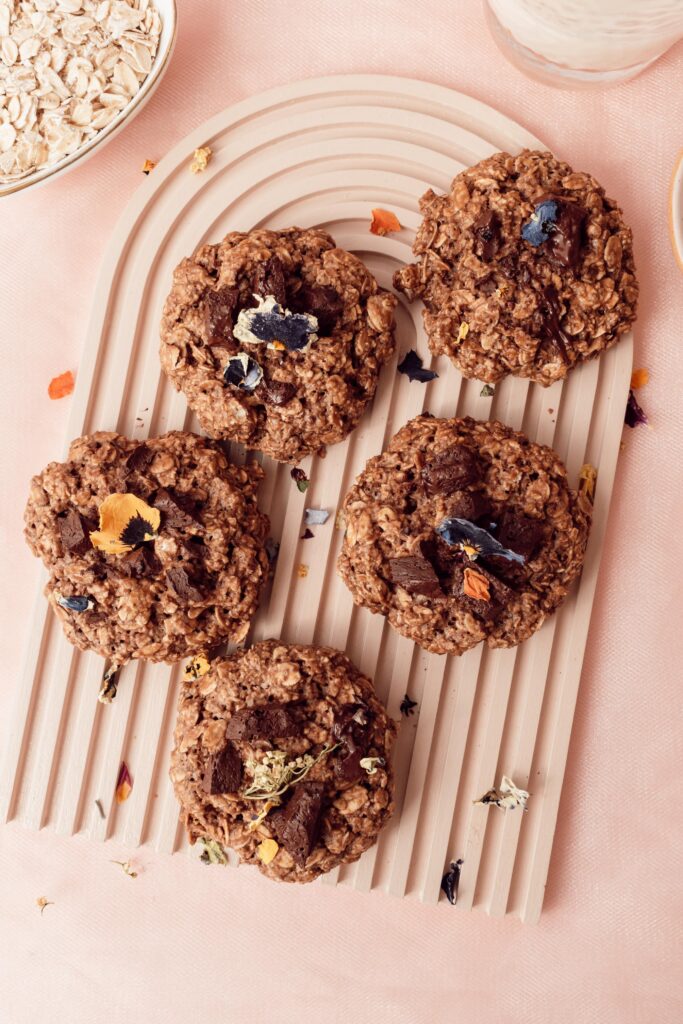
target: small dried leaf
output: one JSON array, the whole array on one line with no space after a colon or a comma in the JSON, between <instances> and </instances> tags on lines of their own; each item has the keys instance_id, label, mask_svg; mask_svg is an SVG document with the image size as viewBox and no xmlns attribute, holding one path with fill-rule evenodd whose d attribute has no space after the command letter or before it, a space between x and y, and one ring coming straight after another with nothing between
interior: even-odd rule
<instances>
[{"instance_id":1,"label":"small dried leaf","mask_svg":"<svg viewBox=\"0 0 683 1024\"><path fill-rule=\"evenodd\" d=\"M130 552L140 543L156 539L161 520L160 510L151 507L135 495L128 493L115 493L107 497L101 505L99 511L99 530L90 533L91 544L100 550L113 554L124 554Z\"/></svg>"},{"instance_id":2,"label":"small dried leaf","mask_svg":"<svg viewBox=\"0 0 683 1024\"><path fill-rule=\"evenodd\" d=\"M120 804L126 801L130 795L133 785L133 780L131 775L125 762L122 762L120 768L117 780L115 794L116 802Z\"/></svg>"},{"instance_id":3,"label":"small dried leaf","mask_svg":"<svg viewBox=\"0 0 683 1024\"><path fill-rule=\"evenodd\" d=\"M257 855L264 865L269 864L274 858L278 852L279 848L277 843L274 839L268 838L262 841L258 846L256 850Z\"/></svg>"},{"instance_id":4,"label":"small dried leaf","mask_svg":"<svg viewBox=\"0 0 683 1024\"><path fill-rule=\"evenodd\" d=\"M204 848L203 852L200 856L200 860L206 864L218 864L224 866L228 864L228 859L222 846L217 841L202 837L200 841Z\"/></svg>"},{"instance_id":5,"label":"small dried leaf","mask_svg":"<svg viewBox=\"0 0 683 1024\"><path fill-rule=\"evenodd\" d=\"M648 384L649 380L649 371L644 368L640 368L633 371L630 384L631 389L638 389Z\"/></svg>"},{"instance_id":6,"label":"small dried leaf","mask_svg":"<svg viewBox=\"0 0 683 1024\"><path fill-rule=\"evenodd\" d=\"M186 682L196 680L207 674L210 670L210 663L204 656L200 655L189 660L185 665L182 678Z\"/></svg>"},{"instance_id":7,"label":"small dried leaf","mask_svg":"<svg viewBox=\"0 0 683 1024\"><path fill-rule=\"evenodd\" d=\"M310 480L306 475L305 471L299 467L295 467L291 469L290 474L292 478L296 483L298 490L303 493L307 490L310 484Z\"/></svg>"},{"instance_id":8,"label":"small dried leaf","mask_svg":"<svg viewBox=\"0 0 683 1024\"><path fill-rule=\"evenodd\" d=\"M192 161L190 165L190 171L195 174L200 173L205 170L212 156L212 151L208 146L197 148L194 152Z\"/></svg>"},{"instance_id":9,"label":"small dried leaf","mask_svg":"<svg viewBox=\"0 0 683 1024\"><path fill-rule=\"evenodd\" d=\"M67 396L73 392L75 383L73 374L70 370L52 379L48 387L48 394L50 399L55 400L60 399Z\"/></svg>"},{"instance_id":10,"label":"small dried leaf","mask_svg":"<svg viewBox=\"0 0 683 1024\"><path fill-rule=\"evenodd\" d=\"M393 212L380 208L372 209L372 219L369 231L376 235L383 236L391 232L396 232L401 230L401 225L397 217Z\"/></svg>"},{"instance_id":11,"label":"small dried leaf","mask_svg":"<svg viewBox=\"0 0 683 1024\"><path fill-rule=\"evenodd\" d=\"M471 568L468 567L464 569L463 591L465 595L477 600L490 601L490 592L488 579L482 574Z\"/></svg>"},{"instance_id":12,"label":"small dried leaf","mask_svg":"<svg viewBox=\"0 0 683 1024\"><path fill-rule=\"evenodd\" d=\"M492 397L495 393L495 388L488 384L485 384L482 388L480 393L480 397Z\"/></svg>"}]
</instances>

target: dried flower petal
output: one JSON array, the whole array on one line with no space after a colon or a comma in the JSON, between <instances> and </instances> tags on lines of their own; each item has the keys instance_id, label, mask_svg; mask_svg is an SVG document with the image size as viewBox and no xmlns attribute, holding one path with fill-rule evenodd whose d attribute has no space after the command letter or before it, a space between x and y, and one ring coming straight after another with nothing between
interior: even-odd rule
<instances>
[{"instance_id":1,"label":"dried flower petal","mask_svg":"<svg viewBox=\"0 0 683 1024\"><path fill-rule=\"evenodd\" d=\"M314 538L314 534L308 527L300 537L301 540L311 539Z\"/></svg>"},{"instance_id":2,"label":"dried flower petal","mask_svg":"<svg viewBox=\"0 0 683 1024\"><path fill-rule=\"evenodd\" d=\"M472 561L480 555L487 556L495 555L522 564L526 563L524 556L505 547L486 530L473 524L468 520L455 517L451 517L443 520L436 529L436 533L448 544L456 546L465 552Z\"/></svg>"},{"instance_id":3,"label":"dried flower petal","mask_svg":"<svg viewBox=\"0 0 683 1024\"><path fill-rule=\"evenodd\" d=\"M120 665L112 664L103 674L100 690L98 694L98 701L105 704L112 703L117 694L118 680L118 675L122 666Z\"/></svg>"},{"instance_id":4,"label":"dried flower petal","mask_svg":"<svg viewBox=\"0 0 683 1024\"><path fill-rule=\"evenodd\" d=\"M146 158L141 169L143 174L148 175L155 167L157 163L153 161Z\"/></svg>"},{"instance_id":5,"label":"dried flower petal","mask_svg":"<svg viewBox=\"0 0 683 1024\"><path fill-rule=\"evenodd\" d=\"M255 390L263 380L263 371L260 365L245 352L240 352L235 355L230 356L224 369L223 376L225 382L244 391L251 392Z\"/></svg>"},{"instance_id":6,"label":"dried flower petal","mask_svg":"<svg viewBox=\"0 0 683 1024\"><path fill-rule=\"evenodd\" d=\"M329 517L330 513L326 510L322 509L306 508L304 511L304 525L321 525L325 523Z\"/></svg>"},{"instance_id":7,"label":"dried flower petal","mask_svg":"<svg viewBox=\"0 0 683 1024\"><path fill-rule=\"evenodd\" d=\"M586 462L581 468L579 476L578 490L580 494L584 494L591 503L593 503L597 474L596 468Z\"/></svg>"},{"instance_id":8,"label":"dried flower petal","mask_svg":"<svg viewBox=\"0 0 683 1024\"><path fill-rule=\"evenodd\" d=\"M297 567L296 573L299 578L306 578L309 572L309 568L307 564L300 563Z\"/></svg>"},{"instance_id":9,"label":"dried flower petal","mask_svg":"<svg viewBox=\"0 0 683 1024\"><path fill-rule=\"evenodd\" d=\"M464 569L463 589L464 594L476 600L490 601L489 581L484 575L471 568L468 567Z\"/></svg>"},{"instance_id":10,"label":"dried flower petal","mask_svg":"<svg viewBox=\"0 0 683 1024\"><path fill-rule=\"evenodd\" d=\"M256 853L257 855L264 865L269 864L274 858L278 852L279 847L275 839L267 838L260 843L256 849Z\"/></svg>"},{"instance_id":11,"label":"dried flower petal","mask_svg":"<svg viewBox=\"0 0 683 1024\"><path fill-rule=\"evenodd\" d=\"M292 478L296 483L297 487L300 492L305 492L308 488L310 484L310 480L302 469L298 467L291 468L290 474Z\"/></svg>"},{"instance_id":12,"label":"dried flower petal","mask_svg":"<svg viewBox=\"0 0 683 1024\"><path fill-rule=\"evenodd\" d=\"M633 371L630 384L631 389L638 389L648 384L649 380L649 371L644 368L640 368Z\"/></svg>"},{"instance_id":13,"label":"dried flower petal","mask_svg":"<svg viewBox=\"0 0 683 1024\"><path fill-rule=\"evenodd\" d=\"M423 360L414 350L410 350L406 355L402 361L397 367L397 371L407 376L410 382L418 382L425 383L439 377L438 373L423 368Z\"/></svg>"},{"instance_id":14,"label":"dried flower petal","mask_svg":"<svg viewBox=\"0 0 683 1024\"><path fill-rule=\"evenodd\" d=\"M385 766L385 760L381 757L365 757L360 759L359 763L361 768L362 768L366 771L368 775L375 775L379 767Z\"/></svg>"},{"instance_id":15,"label":"dried flower petal","mask_svg":"<svg viewBox=\"0 0 683 1024\"><path fill-rule=\"evenodd\" d=\"M55 598L60 606L67 610L79 613L92 610L95 604L94 600L88 596L77 596L65 597L55 592Z\"/></svg>"},{"instance_id":16,"label":"dried flower petal","mask_svg":"<svg viewBox=\"0 0 683 1024\"><path fill-rule=\"evenodd\" d=\"M117 804L121 804L127 800L132 790L133 784L133 780L131 775L125 762L122 762L120 767L116 785L115 796Z\"/></svg>"},{"instance_id":17,"label":"dried flower petal","mask_svg":"<svg viewBox=\"0 0 683 1024\"><path fill-rule=\"evenodd\" d=\"M459 859L455 862L451 862L449 871L443 877L441 883L441 887L451 905L456 905L459 885L461 868L463 864L463 860Z\"/></svg>"},{"instance_id":18,"label":"dried flower petal","mask_svg":"<svg viewBox=\"0 0 683 1024\"><path fill-rule=\"evenodd\" d=\"M528 222L523 226L521 234L523 239L536 247L547 241L551 234L558 215L558 203L554 200L545 200L537 205Z\"/></svg>"},{"instance_id":19,"label":"dried flower petal","mask_svg":"<svg viewBox=\"0 0 683 1024\"><path fill-rule=\"evenodd\" d=\"M480 393L480 397L492 397L495 393L495 388L488 384L485 384L482 388Z\"/></svg>"},{"instance_id":20,"label":"dried flower petal","mask_svg":"<svg viewBox=\"0 0 683 1024\"><path fill-rule=\"evenodd\" d=\"M200 841L204 848L199 859L206 864L218 864L224 866L228 864L228 859L222 846L216 841L201 836Z\"/></svg>"},{"instance_id":21,"label":"dried flower petal","mask_svg":"<svg viewBox=\"0 0 683 1024\"><path fill-rule=\"evenodd\" d=\"M400 713L405 716L409 716L414 713L414 709L417 705L417 702L412 700L407 693L406 693L400 705Z\"/></svg>"},{"instance_id":22,"label":"dried flower petal","mask_svg":"<svg viewBox=\"0 0 683 1024\"><path fill-rule=\"evenodd\" d=\"M45 908L50 905L54 905L54 901L49 901L46 897L42 896L36 899L36 905L40 908L41 916Z\"/></svg>"},{"instance_id":23,"label":"dried flower petal","mask_svg":"<svg viewBox=\"0 0 683 1024\"><path fill-rule=\"evenodd\" d=\"M369 229L372 234L383 236L391 232L396 232L401 230L401 225L397 217L393 212L380 208L372 209L372 221Z\"/></svg>"},{"instance_id":24,"label":"dried flower petal","mask_svg":"<svg viewBox=\"0 0 683 1024\"><path fill-rule=\"evenodd\" d=\"M205 170L212 156L212 151L208 146L197 148L194 152L192 161L190 165L190 171L195 174L199 173Z\"/></svg>"},{"instance_id":25,"label":"dried flower petal","mask_svg":"<svg viewBox=\"0 0 683 1024\"><path fill-rule=\"evenodd\" d=\"M488 791L481 797L474 801L475 804L494 804L503 809L513 809L520 807L525 810L529 796L528 792L518 788L510 778L503 775L499 788L493 788Z\"/></svg>"},{"instance_id":26,"label":"dried flower petal","mask_svg":"<svg viewBox=\"0 0 683 1024\"><path fill-rule=\"evenodd\" d=\"M198 655L188 661L184 667L182 679L186 682L196 680L207 674L210 670L210 663L204 656Z\"/></svg>"},{"instance_id":27,"label":"dried flower petal","mask_svg":"<svg viewBox=\"0 0 683 1024\"><path fill-rule=\"evenodd\" d=\"M67 371L62 374L52 379L48 387L48 394L50 399L55 400L60 399L69 395L73 392L75 383L72 371Z\"/></svg>"},{"instance_id":28,"label":"dried flower petal","mask_svg":"<svg viewBox=\"0 0 683 1024\"><path fill-rule=\"evenodd\" d=\"M114 493L106 498L99 508L99 530L90 533L91 544L100 550L113 554L124 554L130 552L140 543L156 539L161 520L160 510L151 507L135 495L128 493Z\"/></svg>"},{"instance_id":29,"label":"dried flower petal","mask_svg":"<svg viewBox=\"0 0 683 1024\"><path fill-rule=\"evenodd\" d=\"M234 338L246 344L266 344L269 349L278 351L305 352L313 342L318 341L318 319L310 313L294 313L280 305L272 294L265 297L254 295L258 306L242 309L233 328Z\"/></svg>"},{"instance_id":30,"label":"dried flower petal","mask_svg":"<svg viewBox=\"0 0 683 1024\"><path fill-rule=\"evenodd\" d=\"M466 339L469 332L469 323L463 321L460 325L456 343L458 343Z\"/></svg>"},{"instance_id":31,"label":"dried flower petal","mask_svg":"<svg viewBox=\"0 0 683 1024\"><path fill-rule=\"evenodd\" d=\"M138 872L135 870L133 868L130 860L124 862L116 860L110 860L110 862L117 865L121 867L125 874L134 879L138 876Z\"/></svg>"},{"instance_id":32,"label":"dried flower petal","mask_svg":"<svg viewBox=\"0 0 683 1024\"><path fill-rule=\"evenodd\" d=\"M625 414L625 424L632 428L640 424L644 425L648 425L648 417L637 401L633 390L630 389Z\"/></svg>"}]
</instances>

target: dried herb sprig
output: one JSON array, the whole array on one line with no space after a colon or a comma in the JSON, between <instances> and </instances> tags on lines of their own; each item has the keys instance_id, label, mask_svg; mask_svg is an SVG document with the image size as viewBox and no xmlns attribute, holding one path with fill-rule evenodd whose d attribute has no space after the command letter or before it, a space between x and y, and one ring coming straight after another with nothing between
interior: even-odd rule
<instances>
[{"instance_id":1,"label":"dried herb sprig","mask_svg":"<svg viewBox=\"0 0 683 1024\"><path fill-rule=\"evenodd\" d=\"M110 860L111 863L120 866L125 874L131 878L135 879L138 875L138 872L133 868L130 860L125 861Z\"/></svg>"},{"instance_id":2,"label":"dried herb sprig","mask_svg":"<svg viewBox=\"0 0 683 1024\"><path fill-rule=\"evenodd\" d=\"M40 908L41 916L48 905L54 905L54 901L49 901L46 897L42 896L36 899L36 905Z\"/></svg>"},{"instance_id":3,"label":"dried herb sprig","mask_svg":"<svg viewBox=\"0 0 683 1024\"><path fill-rule=\"evenodd\" d=\"M327 746L315 757L310 754L301 755L288 761L288 755L285 751L275 750L267 752L261 761L247 759L246 767L253 775L253 783L240 795L247 800L264 800L279 803L282 796L289 788L303 779L317 763L337 748L338 744Z\"/></svg>"}]
</instances>

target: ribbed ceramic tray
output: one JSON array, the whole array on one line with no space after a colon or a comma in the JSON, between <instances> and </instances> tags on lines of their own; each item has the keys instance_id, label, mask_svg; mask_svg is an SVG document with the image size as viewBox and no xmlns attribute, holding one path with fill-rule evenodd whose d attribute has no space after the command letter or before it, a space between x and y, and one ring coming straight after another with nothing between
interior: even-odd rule
<instances>
[{"instance_id":1,"label":"ribbed ceramic tray","mask_svg":"<svg viewBox=\"0 0 683 1024\"><path fill-rule=\"evenodd\" d=\"M435 363L440 378L425 386L396 373L396 359L384 369L373 406L348 440L303 465L313 482L305 496L294 487L288 467L265 461L267 474L260 499L281 547L274 580L249 637L336 645L371 676L394 718L405 693L419 704L413 717L402 719L396 751L397 813L378 844L359 861L322 880L438 902L442 873L451 859L464 858L458 907L480 906L494 916L509 912L535 922L541 910L575 704L619 444L631 367L632 339L626 338L616 348L547 390L511 378L496 388L494 399L480 397L481 384L465 381L445 357ZM198 429L183 400L161 377L157 354L160 313L175 264L202 242L219 240L228 230L296 225L325 227L345 247L361 256L386 288L396 267L407 260L418 220L418 199L428 186L446 191L454 174L499 149L513 151L540 144L528 132L495 111L464 95L429 84L396 78L353 76L304 81L250 99L214 117L175 148L136 193L114 233L100 274L69 424L68 438L97 429L112 429L139 438L177 428ZM532 639L517 649L492 652L481 645L459 659L427 654L393 632L382 618L356 608L334 570L342 538L333 514L356 474L404 423L425 408L438 416L495 417L559 451L574 485L584 460L598 467L594 523L582 578L561 610ZM169 853L186 847L167 773L180 668L134 663L123 669L117 699L107 707L96 701L104 663L96 656L79 654L66 643L42 596L38 595L23 679L17 681L18 704L6 744L5 766L0 781L0 818L135 846L143 843ZM532 793L527 814L472 805L504 772ZM431 365L418 303L409 307L401 297L397 313L398 358L413 346ZM371 207L395 210L403 226L400 233L378 238L368 232ZM333 515L311 540L300 541L303 506L328 507ZM122 806L113 801L118 767L123 758L134 776L133 794ZM214 155L206 172L195 176L187 168L194 147L210 144ZM310 566L306 579L297 576L299 562ZM230 882L215 868L217 887Z\"/></svg>"}]
</instances>

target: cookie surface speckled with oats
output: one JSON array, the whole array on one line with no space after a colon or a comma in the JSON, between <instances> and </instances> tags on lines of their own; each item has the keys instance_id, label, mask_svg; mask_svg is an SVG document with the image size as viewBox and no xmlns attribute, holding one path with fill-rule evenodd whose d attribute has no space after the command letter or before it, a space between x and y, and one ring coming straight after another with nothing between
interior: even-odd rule
<instances>
[{"instance_id":1,"label":"cookie surface speckled with oats","mask_svg":"<svg viewBox=\"0 0 683 1024\"><path fill-rule=\"evenodd\" d=\"M333 239L322 230L292 228L280 231L256 230L249 233L230 232L220 244L204 246L177 267L162 319L160 355L162 366L176 389L183 392L206 432L213 437L233 440L259 450L280 461L293 462L344 439L354 429L376 390L380 370L394 352L393 320L396 297L381 289L366 267L353 255L336 247Z\"/></svg>"},{"instance_id":2,"label":"cookie surface speckled with oats","mask_svg":"<svg viewBox=\"0 0 683 1024\"><path fill-rule=\"evenodd\" d=\"M492 647L512 647L531 636L562 602L582 565L590 527L592 507L587 495L570 490L564 465L552 449L532 443L526 436L497 422L478 422L471 419L437 419L426 413L406 424L391 441L385 453L371 459L345 498L343 510L347 528L337 567L356 603L386 616L396 630L431 652L460 654L484 640Z\"/></svg>"},{"instance_id":3,"label":"cookie surface speckled with oats","mask_svg":"<svg viewBox=\"0 0 683 1024\"><path fill-rule=\"evenodd\" d=\"M576 171L546 152L525 150L516 156L499 152L457 175L448 194L441 196L430 190L419 201L423 217L413 249L417 261L396 272L393 284L410 299L424 300L424 322L431 352L448 356L466 377L494 383L509 374L532 379L546 386L564 377L572 367L614 345L635 320L638 291L633 259L632 232L624 223L621 210L591 175Z\"/></svg>"},{"instance_id":4,"label":"cookie surface speckled with oats","mask_svg":"<svg viewBox=\"0 0 683 1024\"><path fill-rule=\"evenodd\" d=\"M82 650L92 650L119 664L138 657L154 661L174 661L221 643L242 640L257 607L261 588L270 573L265 544L270 522L257 508L256 492L264 471L255 463L241 467L230 465L219 444L192 434L173 432L141 443L106 431L74 440L65 463L52 463L33 479L25 516L27 542L35 555L41 558L51 574L45 592L69 640Z\"/></svg>"},{"instance_id":5,"label":"cookie surface speckled with oats","mask_svg":"<svg viewBox=\"0 0 683 1024\"><path fill-rule=\"evenodd\" d=\"M397 729L376 696L371 682L339 651L318 646L290 645L271 639L212 662L209 672L197 679L185 681L180 694L170 775L190 840L235 849L242 862L256 864L265 875L278 881L309 882L340 864L357 860L374 842L393 811L393 776L389 757Z\"/></svg>"}]
</instances>

